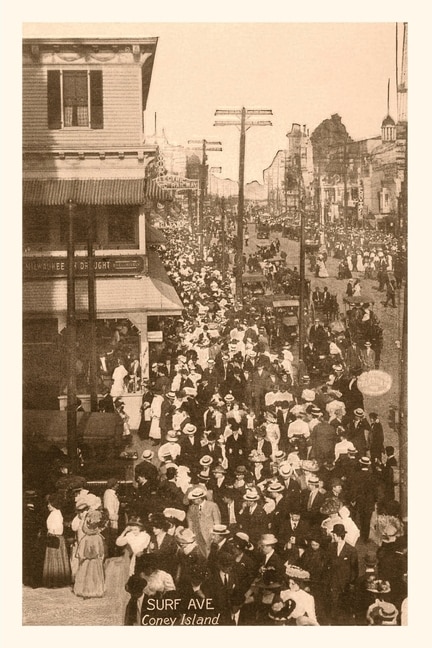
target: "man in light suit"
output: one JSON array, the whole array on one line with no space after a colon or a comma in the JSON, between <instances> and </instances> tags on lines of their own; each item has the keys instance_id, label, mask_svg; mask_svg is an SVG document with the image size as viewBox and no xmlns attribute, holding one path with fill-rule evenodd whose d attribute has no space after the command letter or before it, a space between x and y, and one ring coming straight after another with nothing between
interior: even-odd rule
<instances>
[{"instance_id":1,"label":"man in light suit","mask_svg":"<svg viewBox=\"0 0 432 648\"><path fill-rule=\"evenodd\" d=\"M221 516L219 508L215 503L206 499L206 492L203 487L197 486L188 493L190 504L187 513L187 523L189 528L195 534L197 543L203 554L207 558L209 554L211 545L212 532L214 525L219 525L221 522Z\"/></svg>"},{"instance_id":2,"label":"man in light suit","mask_svg":"<svg viewBox=\"0 0 432 648\"><path fill-rule=\"evenodd\" d=\"M375 352L371 347L371 343L369 341L365 341L365 348L361 350L361 354L362 370L366 371L375 370L375 363L376 359Z\"/></svg>"}]
</instances>

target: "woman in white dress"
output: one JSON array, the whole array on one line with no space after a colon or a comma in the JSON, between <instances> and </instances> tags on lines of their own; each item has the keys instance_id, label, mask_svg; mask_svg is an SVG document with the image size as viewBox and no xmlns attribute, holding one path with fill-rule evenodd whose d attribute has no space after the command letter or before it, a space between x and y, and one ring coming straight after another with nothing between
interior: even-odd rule
<instances>
[{"instance_id":1,"label":"woman in white dress","mask_svg":"<svg viewBox=\"0 0 432 648\"><path fill-rule=\"evenodd\" d=\"M113 382L111 389L110 394L113 398L117 398L123 396L126 392L125 379L128 374L128 372L124 365L123 359L118 357L117 362L117 366L114 370L112 374L112 378Z\"/></svg>"},{"instance_id":2,"label":"woman in white dress","mask_svg":"<svg viewBox=\"0 0 432 648\"><path fill-rule=\"evenodd\" d=\"M358 250L357 253L357 271L360 272L364 272L363 256L361 252L361 251Z\"/></svg>"},{"instance_id":3,"label":"woman in white dress","mask_svg":"<svg viewBox=\"0 0 432 648\"><path fill-rule=\"evenodd\" d=\"M283 604L291 600L295 602L295 607L289 615L288 620L292 620L297 625L319 625L316 617L315 606L315 598L305 590L305 583L310 579L310 573L294 565L286 565L286 574L288 578L288 589L280 591L280 601Z\"/></svg>"},{"instance_id":4,"label":"woman in white dress","mask_svg":"<svg viewBox=\"0 0 432 648\"><path fill-rule=\"evenodd\" d=\"M323 278L328 278L329 276L326 266L323 259L319 259L317 260L318 270L318 277Z\"/></svg>"},{"instance_id":5,"label":"woman in white dress","mask_svg":"<svg viewBox=\"0 0 432 648\"><path fill-rule=\"evenodd\" d=\"M144 525L140 517L131 517L128 522L128 524L122 533L117 537L116 542L117 547L126 547L125 555L127 559L128 567L128 576L134 575L136 561L136 557L147 551L151 539L149 534L144 529Z\"/></svg>"},{"instance_id":6,"label":"woman in white dress","mask_svg":"<svg viewBox=\"0 0 432 648\"><path fill-rule=\"evenodd\" d=\"M161 437L160 419L161 415L161 408L163 401L163 396L159 393L155 393L151 403L150 412L151 422L149 434L149 438L156 444L160 441Z\"/></svg>"}]
</instances>

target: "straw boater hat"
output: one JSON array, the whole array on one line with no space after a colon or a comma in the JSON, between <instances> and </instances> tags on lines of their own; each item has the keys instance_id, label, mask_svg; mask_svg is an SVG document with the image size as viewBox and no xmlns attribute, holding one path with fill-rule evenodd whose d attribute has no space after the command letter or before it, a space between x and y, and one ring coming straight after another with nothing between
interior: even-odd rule
<instances>
[{"instance_id":1,"label":"straw boater hat","mask_svg":"<svg viewBox=\"0 0 432 648\"><path fill-rule=\"evenodd\" d=\"M260 496L258 492L255 488L247 489L243 497L243 500L247 502L256 502L260 500Z\"/></svg>"},{"instance_id":2,"label":"straw boater hat","mask_svg":"<svg viewBox=\"0 0 432 648\"><path fill-rule=\"evenodd\" d=\"M276 538L274 534L273 534L267 533L269 534L264 534L260 536L259 544L268 546L272 546L277 544L278 543L278 539Z\"/></svg>"},{"instance_id":3,"label":"straw boater hat","mask_svg":"<svg viewBox=\"0 0 432 648\"><path fill-rule=\"evenodd\" d=\"M149 449L146 449L142 452L141 457L144 460L150 461L154 456L154 452Z\"/></svg>"},{"instance_id":4,"label":"straw boater hat","mask_svg":"<svg viewBox=\"0 0 432 648\"><path fill-rule=\"evenodd\" d=\"M190 436L191 436L195 434L197 430L196 426L190 423L188 423L184 425L182 432L187 435Z\"/></svg>"},{"instance_id":5,"label":"straw boater hat","mask_svg":"<svg viewBox=\"0 0 432 648\"><path fill-rule=\"evenodd\" d=\"M192 501L195 501L206 497L207 494L205 489L200 486L193 488L188 494L188 499Z\"/></svg>"},{"instance_id":6,"label":"straw boater hat","mask_svg":"<svg viewBox=\"0 0 432 648\"><path fill-rule=\"evenodd\" d=\"M280 476L284 479L286 479L292 475L293 469L291 464L287 462L283 462L285 463L280 464L278 470Z\"/></svg>"},{"instance_id":7,"label":"straw boater hat","mask_svg":"<svg viewBox=\"0 0 432 648\"><path fill-rule=\"evenodd\" d=\"M222 536L226 536L230 535L230 532L227 526L223 524L215 524L212 529L212 533Z\"/></svg>"},{"instance_id":8,"label":"straw boater hat","mask_svg":"<svg viewBox=\"0 0 432 648\"><path fill-rule=\"evenodd\" d=\"M271 494L274 493L279 493L285 491L285 489L284 485L277 481L273 481L275 482L270 483L267 488L267 493Z\"/></svg>"},{"instance_id":9,"label":"straw boater hat","mask_svg":"<svg viewBox=\"0 0 432 648\"><path fill-rule=\"evenodd\" d=\"M252 551L254 549L254 545L250 541L249 537L246 533L242 532L237 532L232 539L232 543L238 548L242 550Z\"/></svg>"},{"instance_id":10,"label":"straw boater hat","mask_svg":"<svg viewBox=\"0 0 432 648\"><path fill-rule=\"evenodd\" d=\"M200 458L199 463L204 467L209 467L213 462L213 458L209 455L205 455Z\"/></svg>"},{"instance_id":11,"label":"straw boater hat","mask_svg":"<svg viewBox=\"0 0 432 648\"><path fill-rule=\"evenodd\" d=\"M398 611L394 604L387 602L381 601L374 608L371 612L371 617L383 625L388 625L386 624L394 625L396 621L398 615Z\"/></svg>"},{"instance_id":12,"label":"straw boater hat","mask_svg":"<svg viewBox=\"0 0 432 648\"><path fill-rule=\"evenodd\" d=\"M166 434L166 440L169 441L177 441L178 436L177 435L176 431L172 430L168 430Z\"/></svg>"}]
</instances>

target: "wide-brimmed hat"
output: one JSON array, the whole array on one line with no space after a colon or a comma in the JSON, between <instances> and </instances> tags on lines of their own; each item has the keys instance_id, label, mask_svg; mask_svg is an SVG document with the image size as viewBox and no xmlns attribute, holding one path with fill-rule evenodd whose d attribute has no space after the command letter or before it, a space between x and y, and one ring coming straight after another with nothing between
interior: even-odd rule
<instances>
[{"instance_id":1,"label":"wide-brimmed hat","mask_svg":"<svg viewBox=\"0 0 432 648\"><path fill-rule=\"evenodd\" d=\"M144 524L141 517L137 516L131 516L128 521L128 526L137 526L141 528L144 528Z\"/></svg>"},{"instance_id":2,"label":"wide-brimmed hat","mask_svg":"<svg viewBox=\"0 0 432 648\"><path fill-rule=\"evenodd\" d=\"M313 402L315 399L316 395L315 391L314 391L310 389L304 389L301 395L304 400L308 402Z\"/></svg>"},{"instance_id":3,"label":"wide-brimmed hat","mask_svg":"<svg viewBox=\"0 0 432 648\"><path fill-rule=\"evenodd\" d=\"M390 593L391 589L389 581L378 579L373 579L368 583L366 588L369 592L377 594L385 594Z\"/></svg>"},{"instance_id":4,"label":"wide-brimmed hat","mask_svg":"<svg viewBox=\"0 0 432 648\"><path fill-rule=\"evenodd\" d=\"M301 467L303 471L310 472L318 472L319 468L319 464L316 460L312 459L313 460L302 460L301 463Z\"/></svg>"},{"instance_id":5,"label":"wide-brimmed hat","mask_svg":"<svg viewBox=\"0 0 432 648\"><path fill-rule=\"evenodd\" d=\"M149 449L146 449L142 452L141 457L144 460L150 460L154 457L154 453L153 451Z\"/></svg>"},{"instance_id":6,"label":"wide-brimmed hat","mask_svg":"<svg viewBox=\"0 0 432 648\"><path fill-rule=\"evenodd\" d=\"M250 453L248 458L250 462L255 463L263 463L267 461L268 461L268 457L263 453L256 450L252 450L252 452Z\"/></svg>"},{"instance_id":7,"label":"wide-brimmed hat","mask_svg":"<svg viewBox=\"0 0 432 648\"><path fill-rule=\"evenodd\" d=\"M296 605L294 599L287 599L287 601L283 603L279 602L273 603L268 613L268 617L276 622L282 623L288 621L289 618Z\"/></svg>"},{"instance_id":8,"label":"wide-brimmed hat","mask_svg":"<svg viewBox=\"0 0 432 648\"><path fill-rule=\"evenodd\" d=\"M288 561L285 565L285 572L287 577L296 579L306 581L310 579L310 573L296 565L289 564Z\"/></svg>"},{"instance_id":9,"label":"wide-brimmed hat","mask_svg":"<svg viewBox=\"0 0 432 648\"><path fill-rule=\"evenodd\" d=\"M84 519L82 528L84 533L87 535L93 535L97 534L103 530L107 526L108 522L108 517L107 513L103 510L90 510L86 515Z\"/></svg>"},{"instance_id":10,"label":"wide-brimmed hat","mask_svg":"<svg viewBox=\"0 0 432 648\"><path fill-rule=\"evenodd\" d=\"M234 402L235 398L232 394L226 394L225 398L224 396L224 400L226 403L230 403Z\"/></svg>"},{"instance_id":11,"label":"wide-brimmed hat","mask_svg":"<svg viewBox=\"0 0 432 648\"><path fill-rule=\"evenodd\" d=\"M199 499L204 498L206 497L207 493L205 489L199 486L194 488L188 493L188 499L192 501L195 501Z\"/></svg>"},{"instance_id":12,"label":"wide-brimmed hat","mask_svg":"<svg viewBox=\"0 0 432 648\"><path fill-rule=\"evenodd\" d=\"M327 497L323 503L320 508L320 513L327 516L334 515L338 513L342 505L341 501L334 497Z\"/></svg>"},{"instance_id":13,"label":"wide-brimmed hat","mask_svg":"<svg viewBox=\"0 0 432 648\"><path fill-rule=\"evenodd\" d=\"M397 618L398 614L398 611L395 605L392 603L381 601L374 608L371 613L372 618L381 622L384 624L389 623L393 624Z\"/></svg>"},{"instance_id":14,"label":"wide-brimmed hat","mask_svg":"<svg viewBox=\"0 0 432 648\"><path fill-rule=\"evenodd\" d=\"M186 423L183 428L182 432L187 435L193 435L195 434L197 430L196 426L190 423Z\"/></svg>"},{"instance_id":15,"label":"wide-brimmed hat","mask_svg":"<svg viewBox=\"0 0 432 648\"><path fill-rule=\"evenodd\" d=\"M320 481L317 475L313 474L312 474L306 478L308 479L306 480L308 484L319 484L319 480Z\"/></svg>"},{"instance_id":16,"label":"wide-brimmed hat","mask_svg":"<svg viewBox=\"0 0 432 648\"><path fill-rule=\"evenodd\" d=\"M178 524L185 521L186 516L186 512L180 509L172 508L173 507L168 507L163 510L163 514L167 519L169 521L174 524Z\"/></svg>"}]
</instances>

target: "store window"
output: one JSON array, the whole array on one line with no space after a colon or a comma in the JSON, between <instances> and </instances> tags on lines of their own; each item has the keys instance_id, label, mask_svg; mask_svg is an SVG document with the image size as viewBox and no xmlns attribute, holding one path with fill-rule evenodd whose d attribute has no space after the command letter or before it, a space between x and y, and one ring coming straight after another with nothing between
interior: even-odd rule
<instances>
[{"instance_id":1,"label":"store window","mask_svg":"<svg viewBox=\"0 0 432 648\"><path fill-rule=\"evenodd\" d=\"M103 129L103 79L101 70L49 70L47 79L48 119L48 129L82 128Z\"/></svg>"},{"instance_id":2,"label":"store window","mask_svg":"<svg viewBox=\"0 0 432 648\"><path fill-rule=\"evenodd\" d=\"M41 245L45 245L49 244L50 236L50 219L48 211L42 207L35 207L31 208L26 208L23 215L23 244L25 248Z\"/></svg>"},{"instance_id":3,"label":"store window","mask_svg":"<svg viewBox=\"0 0 432 648\"><path fill-rule=\"evenodd\" d=\"M85 208L77 206L73 212L74 224L74 240L75 244L82 245L86 244L88 239L89 220ZM67 244L68 240L69 218L69 214L64 212L64 209L60 215L60 240L63 245Z\"/></svg>"},{"instance_id":4,"label":"store window","mask_svg":"<svg viewBox=\"0 0 432 648\"><path fill-rule=\"evenodd\" d=\"M119 207L115 206L107 208L107 221L108 243L114 246L123 245L138 246L138 219L135 207Z\"/></svg>"}]
</instances>

